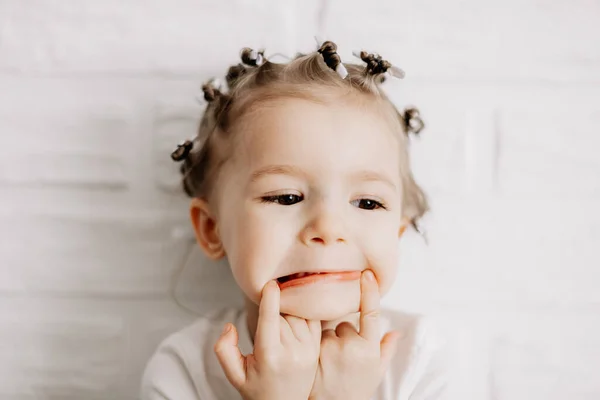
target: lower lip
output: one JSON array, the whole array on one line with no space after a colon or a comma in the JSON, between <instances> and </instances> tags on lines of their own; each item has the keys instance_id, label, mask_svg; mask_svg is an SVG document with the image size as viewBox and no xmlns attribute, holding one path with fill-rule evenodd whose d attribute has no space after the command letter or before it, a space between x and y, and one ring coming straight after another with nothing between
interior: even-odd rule
<instances>
[{"instance_id":1,"label":"lower lip","mask_svg":"<svg viewBox=\"0 0 600 400\"><path fill-rule=\"evenodd\" d=\"M361 275L361 271L346 271L348 272L328 273L310 275L284 282L285 283L278 283L281 290L292 287L317 283L324 283L338 281L348 281L355 280L359 279Z\"/></svg>"}]
</instances>

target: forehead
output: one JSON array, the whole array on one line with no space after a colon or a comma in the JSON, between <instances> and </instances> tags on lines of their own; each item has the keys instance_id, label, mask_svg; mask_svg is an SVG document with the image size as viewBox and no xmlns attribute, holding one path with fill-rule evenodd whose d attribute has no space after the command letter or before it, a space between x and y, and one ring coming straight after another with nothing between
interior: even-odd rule
<instances>
[{"instance_id":1,"label":"forehead","mask_svg":"<svg viewBox=\"0 0 600 400\"><path fill-rule=\"evenodd\" d=\"M360 102L340 98L336 101L318 102L303 99L285 98L262 103L251 112L244 117L244 121L240 126L242 132L236 132L237 143L234 147L234 157L236 164L242 164L248 171L272 163L301 165L305 169L318 173L364 167L388 169L398 172L400 154L398 132L394 132L390 123L383 114Z\"/></svg>"}]
</instances>

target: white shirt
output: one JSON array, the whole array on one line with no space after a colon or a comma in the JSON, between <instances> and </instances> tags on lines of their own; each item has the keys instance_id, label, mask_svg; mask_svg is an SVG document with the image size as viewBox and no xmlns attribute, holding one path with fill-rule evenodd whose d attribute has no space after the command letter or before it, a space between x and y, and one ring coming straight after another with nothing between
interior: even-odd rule
<instances>
[{"instance_id":1,"label":"white shirt","mask_svg":"<svg viewBox=\"0 0 600 400\"><path fill-rule=\"evenodd\" d=\"M228 381L213 351L213 347L227 322L233 323L238 331L240 351L245 355L252 353L253 347L246 321L246 310L227 308L201 318L191 325L171 335L162 342L147 364L142 381L141 400L238 400L242 398L237 391ZM448 381L451 358L446 350L446 343L428 318L384 309L381 312L381 336L392 329L399 330L402 334L396 354L386 374L372 400L439 400L449 398Z\"/></svg>"}]
</instances>

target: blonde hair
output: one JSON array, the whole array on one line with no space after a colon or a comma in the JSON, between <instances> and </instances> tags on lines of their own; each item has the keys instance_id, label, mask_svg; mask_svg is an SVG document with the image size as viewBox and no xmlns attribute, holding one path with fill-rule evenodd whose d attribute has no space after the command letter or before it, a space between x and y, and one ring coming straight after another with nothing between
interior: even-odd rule
<instances>
[{"instance_id":1,"label":"blonde hair","mask_svg":"<svg viewBox=\"0 0 600 400\"><path fill-rule=\"evenodd\" d=\"M378 55L361 52L360 57L367 66L342 63L336 51L338 46L329 41L323 43L317 51L309 54L299 54L288 63L272 63L264 57L264 51L258 52L245 47L241 52L242 63L230 67L225 78L229 89L226 94L213 80L203 86L204 97L208 104L200 122L197 137L180 145L172 154L174 161L183 161L181 168L184 191L191 197L210 199L220 169L230 156L230 149L233 142L233 132L244 116L264 102L284 98L301 98L318 102L326 102L329 95L336 94L340 97L366 100L374 109L382 112L382 117L386 118L398 136L401 155L400 175L402 183L402 201L403 217L409 219L415 228L417 220L429 210L425 194L415 181L411 172L408 151L408 133L418 134L424 126L417 109L412 107L399 112L380 87L392 65ZM395 75L404 74L396 68Z\"/></svg>"}]
</instances>

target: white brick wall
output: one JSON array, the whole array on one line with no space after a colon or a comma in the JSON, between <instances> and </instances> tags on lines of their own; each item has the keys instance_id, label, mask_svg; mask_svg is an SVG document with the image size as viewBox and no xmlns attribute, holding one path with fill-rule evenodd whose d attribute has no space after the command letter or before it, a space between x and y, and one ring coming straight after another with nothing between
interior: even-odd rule
<instances>
[{"instance_id":1,"label":"white brick wall","mask_svg":"<svg viewBox=\"0 0 600 400\"><path fill-rule=\"evenodd\" d=\"M418 104L429 127L413 146L414 171L432 197L433 211L428 219L429 247L412 234L403 241L402 267L393 293L383 301L389 306L434 314L453 325L469 327L477 336L462 340L481 342L479 358L489 359L490 371L472 371L487 378L490 398L502 400L600 399L600 249L600 159L597 155L600 144L600 4L596 1L421 1L417 2L299 1L98 1L2 0L0 8L0 399L135 399L143 365L161 339L195 317L175 304L170 295L171 276L189 256L186 199L176 191L177 168L167 157L176 142L191 135L202 108L195 100L200 83L236 62L239 49L246 45L289 54L313 49L315 34L338 41L343 58L350 59L350 51L361 47L377 51L407 70L407 80L389 83L389 93L399 105ZM203 261L183 270L178 286L179 298L198 312L222 302L239 302L226 267Z\"/></svg>"}]
</instances>

